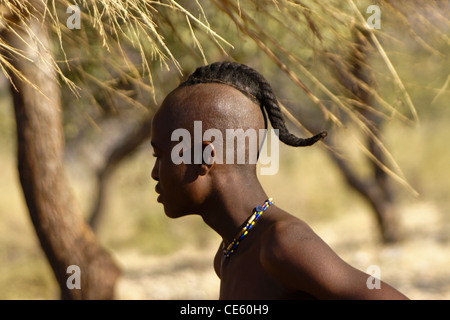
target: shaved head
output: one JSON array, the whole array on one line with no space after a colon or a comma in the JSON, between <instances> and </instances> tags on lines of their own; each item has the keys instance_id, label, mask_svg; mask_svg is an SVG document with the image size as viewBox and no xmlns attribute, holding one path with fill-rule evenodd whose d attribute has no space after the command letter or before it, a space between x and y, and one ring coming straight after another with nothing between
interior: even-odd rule
<instances>
[{"instance_id":1,"label":"shaved head","mask_svg":"<svg viewBox=\"0 0 450 320\"><path fill-rule=\"evenodd\" d=\"M202 137L205 131L212 129L220 131L223 138L227 136L227 130L241 130L246 133L248 129L252 129L255 134L256 143L254 153L256 154L262 141L257 133L265 128L264 116L260 107L240 91L228 85L215 83L203 83L185 87L179 87L170 93L166 98L155 116L156 122L163 124L168 133L180 128L188 130L192 137L195 133L194 124L201 121ZM235 143L233 149L234 159L236 159L237 155L236 149L240 147L245 149L245 164L249 164L250 149L251 147L249 141L242 145ZM216 140L210 140L219 153L221 160L223 155L223 145L218 145L220 142ZM249 166L238 166L240 170L247 169L256 173L256 161ZM174 141L166 141L173 147ZM237 164L236 160L230 164Z\"/></svg>"},{"instance_id":2,"label":"shaved head","mask_svg":"<svg viewBox=\"0 0 450 320\"><path fill-rule=\"evenodd\" d=\"M169 116L173 121L171 124L172 128L177 127L181 127L192 130L194 121L202 121L204 130L215 128L224 132L227 129L236 129L240 128L245 130L251 128L256 130L260 129L264 129L264 118L260 107L238 90L228 85L213 83L208 83L204 84L198 84L186 87L180 87L171 92L164 101L158 113L163 113Z\"/></svg>"}]
</instances>

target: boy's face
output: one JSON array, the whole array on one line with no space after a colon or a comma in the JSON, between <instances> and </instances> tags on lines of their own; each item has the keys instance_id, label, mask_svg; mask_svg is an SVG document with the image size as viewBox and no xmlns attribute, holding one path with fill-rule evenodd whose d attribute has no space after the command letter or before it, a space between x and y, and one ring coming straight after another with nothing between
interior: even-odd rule
<instances>
[{"instance_id":1,"label":"boy's face","mask_svg":"<svg viewBox=\"0 0 450 320\"><path fill-rule=\"evenodd\" d=\"M172 132L178 127L177 122L172 113L167 109L168 104L177 103L176 99L166 99L161 107L155 115L153 119L151 130L151 143L153 147L155 159L155 163L151 174L152 178L158 182L155 189L159 195L157 201L163 204L166 215L172 218L180 217L189 214L198 213L197 211L204 200L206 187L207 184L204 178L198 174L197 170L198 165L181 163L182 164L175 164L171 157L172 149L176 143L171 140Z\"/></svg>"},{"instance_id":2,"label":"boy's face","mask_svg":"<svg viewBox=\"0 0 450 320\"><path fill-rule=\"evenodd\" d=\"M223 133L228 129L257 129L264 128L264 119L259 106L255 104L243 94L234 88L221 84L198 84L193 86L177 88L168 95L154 116L151 131L151 141L156 158L154 167L152 171L152 178L158 182L155 189L158 194L158 201L162 203L167 216L175 218L190 214L199 214L209 205L214 205L207 200L216 194L218 188L234 174L256 174L256 164L216 163L212 164L204 158L199 161L195 158L196 154L204 153L206 146L211 140L204 140L204 130L215 129ZM178 128L187 131L190 137L189 148L177 148L180 144L179 140L172 141L172 136ZM201 136L196 138L197 131L195 125L198 120L202 123ZM232 156L236 154L237 143L233 143ZM178 156L178 151L187 153ZM203 145L198 147L198 142ZM179 158L183 158L180 164ZM176 153L174 158L172 152Z\"/></svg>"},{"instance_id":3,"label":"boy's face","mask_svg":"<svg viewBox=\"0 0 450 320\"><path fill-rule=\"evenodd\" d=\"M186 187L183 181L188 168L184 165L175 165L171 159L170 140L166 138L170 136L167 122L160 116L156 115L153 121L152 127L151 142L154 151L155 163L151 174L152 178L158 182L154 190L159 194L157 201L163 204L167 216L174 218L180 216L187 199L187 192Z\"/></svg>"}]
</instances>

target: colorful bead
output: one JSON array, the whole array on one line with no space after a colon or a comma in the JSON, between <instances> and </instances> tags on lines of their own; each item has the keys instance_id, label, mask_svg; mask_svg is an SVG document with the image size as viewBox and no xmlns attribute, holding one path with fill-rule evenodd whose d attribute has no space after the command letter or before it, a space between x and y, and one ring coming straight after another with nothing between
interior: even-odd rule
<instances>
[{"instance_id":1,"label":"colorful bead","mask_svg":"<svg viewBox=\"0 0 450 320\"><path fill-rule=\"evenodd\" d=\"M229 258L232 253L233 253L240 243L241 240L248 234L249 230L251 230L257 221L263 213L269 206L273 204L273 200L274 199L270 198L269 199L265 201L263 205L260 205L255 208L253 213L252 215L248 220L245 226L238 234L234 240L228 245L226 249L225 248L225 244L223 245L224 247L224 257Z\"/></svg>"}]
</instances>

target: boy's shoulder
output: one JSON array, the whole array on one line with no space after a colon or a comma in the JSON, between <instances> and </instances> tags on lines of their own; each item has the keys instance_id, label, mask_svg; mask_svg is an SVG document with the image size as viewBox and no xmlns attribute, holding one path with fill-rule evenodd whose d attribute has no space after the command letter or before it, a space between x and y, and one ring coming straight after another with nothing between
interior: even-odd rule
<instances>
[{"instance_id":1,"label":"boy's shoulder","mask_svg":"<svg viewBox=\"0 0 450 320\"><path fill-rule=\"evenodd\" d=\"M283 246L303 243L305 240L320 240L320 238L306 222L298 217L279 208L273 208L277 210L269 223L269 227L265 231L263 235L263 240L269 249L273 245L279 245Z\"/></svg>"},{"instance_id":2,"label":"boy's shoulder","mask_svg":"<svg viewBox=\"0 0 450 320\"><path fill-rule=\"evenodd\" d=\"M262 260L271 260L269 261L285 260L294 255L298 258L300 254L311 246L319 246L325 244L317 234L312 229L309 225L302 220L294 216L288 215L287 217L275 221L266 229L261 238L261 251L260 256Z\"/></svg>"},{"instance_id":3,"label":"boy's shoulder","mask_svg":"<svg viewBox=\"0 0 450 320\"><path fill-rule=\"evenodd\" d=\"M261 238L260 255L260 263L267 273L282 283L287 287L306 292L311 292L311 288L315 285L316 280L320 278L323 270L327 272L329 267L336 265L336 259L340 260L331 249L312 229L309 225L302 220L293 216L289 216L274 222L265 231Z\"/></svg>"}]
</instances>

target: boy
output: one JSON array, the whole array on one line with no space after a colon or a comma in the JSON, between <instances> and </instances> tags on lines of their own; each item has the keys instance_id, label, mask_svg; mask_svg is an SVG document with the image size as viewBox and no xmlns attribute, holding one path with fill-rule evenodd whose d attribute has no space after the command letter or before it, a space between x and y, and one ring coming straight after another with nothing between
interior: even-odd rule
<instances>
[{"instance_id":1,"label":"boy","mask_svg":"<svg viewBox=\"0 0 450 320\"><path fill-rule=\"evenodd\" d=\"M190 214L197 214L222 237L223 241L214 260L214 269L221 280L220 299L408 299L401 293L382 281L380 289L368 289L367 282L369 276L344 262L306 223L278 207L266 194L257 178L256 163L251 155L251 143L244 145L245 155L238 158L236 150L243 145L232 144L234 156L224 157L224 144L221 140L230 129L248 132L267 129L267 115L282 142L294 146L309 146L326 136L325 131L308 139L297 138L287 130L276 98L269 84L259 73L245 65L229 62L219 62L199 68L184 82L167 96L153 119L151 141L156 159L151 177L158 182L155 189L168 217L175 218ZM258 136L256 145L261 146L264 139ZM187 139L184 133L188 133L194 139ZM180 142L182 136L186 139Z\"/></svg>"}]
</instances>

